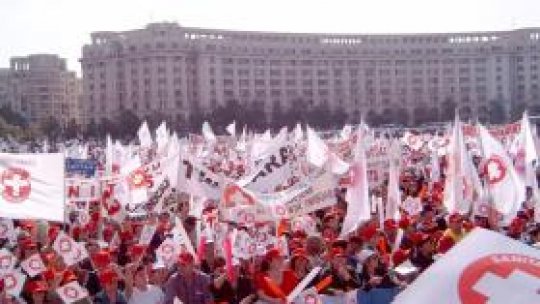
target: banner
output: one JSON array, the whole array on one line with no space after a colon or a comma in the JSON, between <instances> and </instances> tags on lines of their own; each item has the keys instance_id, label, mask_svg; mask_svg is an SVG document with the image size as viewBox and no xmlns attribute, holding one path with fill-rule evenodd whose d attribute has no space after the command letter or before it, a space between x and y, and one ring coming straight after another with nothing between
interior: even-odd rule
<instances>
[{"instance_id":1,"label":"banner","mask_svg":"<svg viewBox=\"0 0 540 304\"><path fill-rule=\"evenodd\" d=\"M60 153L54 154L0 154L1 193L0 200L0 217L19 219L41 219L60 222L64 221L64 156Z\"/></svg>"},{"instance_id":2,"label":"banner","mask_svg":"<svg viewBox=\"0 0 540 304\"><path fill-rule=\"evenodd\" d=\"M509 238L497 232L476 228L468 236L458 243L424 272L409 286L395 298L393 303L397 304L414 303L418 304L439 303L461 303L465 304L482 303L540 303L540 295L538 291L540 279L540 251L518 241Z\"/></svg>"},{"instance_id":3,"label":"banner","mask_svg":"<svg viewBox=\"0 0 540 304\"><path fill-rule=\"evenodd\" d=\"M180 166L178 182L179 190L193 195L218 200L220 199L225 183L224 179L222 177L215 174L209 170L199 165L191 159L185 158L180 160Z\"/></svg>"},{"instance_id":4,"label":"banner","mask_svg":"<svg viewBox=\"0 0 540 304\"><path fill-rule=\"evenodd\" d=\"M67 174L72 174L81 175L86 177L90 177L95 175L97 164L95 160L82 159L66 158L65 161L65 169Z\"/></svg>"},{"instance_id":5,"label":"banner","mask_svg":"<svg viewBox=\"0 0 540 304\"><path fill-rule=\"evenodd\" d=\"M246 188L257 192L266 193L279 191L278 187L284 184L292 184L300 179L300 170L298 162L294 154L293 147L290 145L283 145L276 148L268 155L263 159L257 162L252 174L242 180L240 184Z\"/></svg>"}]
</instances>

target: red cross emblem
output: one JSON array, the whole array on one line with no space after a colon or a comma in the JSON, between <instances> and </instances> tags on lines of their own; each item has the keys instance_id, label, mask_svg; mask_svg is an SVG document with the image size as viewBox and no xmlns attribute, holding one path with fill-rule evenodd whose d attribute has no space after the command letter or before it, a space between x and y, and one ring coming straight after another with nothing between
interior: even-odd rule
<instances>
[{"instance_id":1,"label":"red cross emblem","mask_svg":"<svg viewBox=\"0 0 540 304\"><path fill-rule=\"evenodd\" d=\"M30 176L29 172L23 169L19 168L7 168L2 174L1 178L1 182L3 186L2 196L7 202L16 203L20 203L24 201L29 197L31 190Z\"/></svg>"},{"instance_id":2,"label":"red cross emblem","mask_svg":"<svg viewBox=\"0 0 540 304\"><path fill-rule=\"evenodd\" d=\"M485 166L485 172L488 183L492 185L497 183L503 180L506 175L506 167L503 161L500 157L495 155L491 157L486 161Z\"/></svg>"},{"instance_id":3,"label":"red cross emblem","mask_svg":"<svg viewBox=\"0 0 540 304\"><path fill-rule=\"evenodd\" d=\"M129 175L128 180L131 189L138 189L144 187L146 187L151 182L150 178L143 169L137 169Z\"/></svg>"},{"instance_id":4,"label":"red cross emblem","mask_svg":"<svg viewBox=\"0 0 540 304\"><path fill-rule=\"evenodd\" d=\"M276 206L275 210L277 215L282 217L285 216L286 212L286 210L284 206L280 205Z\"/></svg>"},{"instance_id":5,"label":"red cross emblem","mask_svg":"<svg viewBox=\"0 0 540 304\"><path fill-rule=\"evenodd\" d=\"M66 286L63 291L63 294L69 299L75 299L79 297L79 291L75 288L71 286Z\"/></svg>"},{"instance_id":6,"label":"red cross emblem","mask_svg":"<svg viewBox=\"0 0 540 304\"><path fill-rule=\"evenodd\" d=\"M314 295L310 294L309 294L305 296L304 301L305 304L316 304L317 302L317 300Z\"/></svg>"},{"instance_id":7,"label":"red cross emblem","mask_svg":"<svg viewBox=\"0 0 540 304\"><path fill-rule=\"evenodd\" d=\"M7 238L8 236L9 228L7 224L6 223L0 222L0 238Z\"/></svg>"},{"instance_id":8,"label":"red cross emblem","mask_svg":"<svg viewBox=\"0 0 540 304\"><path fill-rule=\"evenodd\" d=\"M540 260L531 256L527 256L518 254L492 254L480 258L474 261L465 268L461 274L458 284L458 290L460 299L462 304L491 303L526 303L519 300L515 302L504 300L511 294L504 287L520 289L513 292L518 293L523 293L531 299L530 303L538 303L532 300L532 298L537 299L538 295L538 282L540 282ZM513 298L515 294L509 297Z\"/></svg>"},{"instance_id":9,"label":"red cross emblem","mask_svg":"<svg viewBox=\"0 0 540 304\"><path fill-rule=\"evenodd\" d=\"M35 271L38 271L42 269L42 264L40 260L36 257L34 257L29 260L29 265L28 263L29 268Z\"/></svg>"},{"instance_id":10,"label":"red cross emblem","mask_svg":"<svg viewBox=\"0 0 540 304\"><path fill-rule=\"evenodd\" d=\"M16 277L12 274L6 274L3 278L6 290L10 290L16 287L18 283L18 281Z\"/></svg>"},{"instance_id":11,"label":"red cross emblem","mask_svg":"<svg viewBox=\"0 0 540 304\"><path fill-rule=\"evenodd\" d=\"M174 250L173 246L169 244L164 244L162 250L163 254L167 256L171 256L173 254Z\"/></svg>"}]
</instances>

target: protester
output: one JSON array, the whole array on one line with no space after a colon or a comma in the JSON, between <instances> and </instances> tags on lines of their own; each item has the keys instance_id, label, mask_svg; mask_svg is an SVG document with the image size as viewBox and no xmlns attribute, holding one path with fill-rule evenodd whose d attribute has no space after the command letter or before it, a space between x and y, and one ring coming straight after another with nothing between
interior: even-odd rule
<instances>
[{"instance_id":1,"label":"protester","mask_svg":"<svg viewBox=\"0 0 540 304\"><path fill-rule=\"evenodd\" d=\"M68 187L69 197L65 221L0 218L0 303L62 303L61 288L68 286L82 296L78 301L96 303L215 303L285 303L293 290L313 272L313 277L300 292L314 292L324 300L342 301L347 296L358 294L359 302L369 304L374 295L384 295L386 304L420 272L424 272L464 239L475 226L490 229L540 249L540 227L538 223L536 189L529 186L512 216L502 216L491 203L482 205L488 196L482 191L489 186L489 177L482 168L486 160L481 155L474 158L475 169L480 181L478 193L467 198L471 202L470 211L458 213L447 201L447 181L451 178L452 160L446 151L432 161L432 151L427 144L416 150L402 143L401 170L397 174L399 198L395 213L388 214L389 182L382 167L370 173L368 180L378 176L378 181L366 185L369 200L350 194L362 179L355 176L357 167L341 171L338 159L350 167L356 163L354 135L346 140L321 139L327 160L322 166L315 166L307 155L312 144L300 139L291 145L286 137L253 136L241 140L229 137L212 140L190 138L181 144L171 138L167 145L133 146L115 145L114 168L107 174L106 149L95 143L90 146L87 160L95 160L98 168L92 178L71 173L65 182L77 182L77 189ZM8 283L20 273L24 280L19 293L11 286L5 287L6 273L14 272ZM375 145L385 148L393 138L363 134ZM133 184L131 166L141 169L138 180L149 185ZM96 188L87 189L92 198L83 197L81 187L96 181ZM168 166L165 160L182 154L175 166ZM260 201L275 209L249 211L260 207ZM231 183L236 185L230 198L225 194ZM400 275L400 265L415 270ZM331 173L329 180L319 179L322 172ZM175 146L183 148L170 155L168 149ZM21 266L37 257L30 268ZM9 254L14 256L14 265L8 264ZM433 169L440 170L438 175L430 174ZM146 186L144 193L136 193Z\"/></svg>"},{"instance_id":2,"label":"protester","mask_svg":"<svg viewBox=\"0 0 540 304\"><path fill-rule=\"evenodd\" d=\"M173 304L176 297L177 298L184 303L203 304L212 303L212 296L210 290L211 278L199 270L195 268L194 256L189 253L185 252L179 255L178 263L179 271L169 278L165 286L165 304Z\"/></svg>"}]
</instances>

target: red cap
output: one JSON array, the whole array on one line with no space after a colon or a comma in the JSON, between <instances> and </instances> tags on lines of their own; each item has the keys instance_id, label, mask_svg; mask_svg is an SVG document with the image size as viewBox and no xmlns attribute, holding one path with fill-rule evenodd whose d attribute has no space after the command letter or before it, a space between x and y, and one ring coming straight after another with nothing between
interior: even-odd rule
<instances>
[{"instance_id":1,"label":"red cap","mask_svg":"<svg viewBox=\"0 0 540 304\"><path fill-rule=\"evenodd\" d=\"M111 262L111 257L109 252L105 250L101 250L93 255L92 257L92 261L98 266L102 266L103 267L107 265Z\"/></svg>"},{"instance_id":2,"label":"red cap","mask_svg":"<svg viewBox=\"0 0 540 304\"><path fill-rule=\"evenodd\" d=\"M449 223L460 223L462 222L462 218L460 214L458 213L454 213L450 215L448 219Z\"/></svg>"},{"instance_id":3,"label":"red cap","mask_svg":"<svg viewBox=\"0 0 540 304\"><path fill-rule=\"evenodd\" d=\"M409 251L401 249L397 249L392 256L393 265L396 266L398 266L409 258Z\"/></svg>"},{"instance_id":4,"label":"red cap","mask_svg":"<svg viewBox=\"0 0 540 304\"><path fill-rule=\"evenodd\" d=\"M345 253L343 249L340 247L335 247L331 249L330 254L329 254L331 258L341 257L345 257Z\"/></svg>"},{"instance_id":5,"label":"red cap","mask_svg":"<svg viewBox=\"0 0 540 304\"><path fill-rule=\"evenodd\" d=\"M138 257L144 254L146 249L146 246L141 244L135 244L131 246L129 250L130 254L136 257Z\"/></svg>"},{"instance_id":6,"label":"red cap","mask_svg":"<svg viewBox=\"0 0 540 304\"><path fill-rule=\"evenodd\" d=\"M25 290L29 293L34 293L45 292L48 290L48 286L46 282L41 280L36 280L38 281L30 281L26 283Z\"/></svg>"},{"instance_id":7,"label":"red cap","mask_svg":"<svg viewBox=\"0 0 540 304\"><path fill-rule=\"evenodd\" d=\"M273 259L277 258L282 257L281 251L280 250L276 248L271 248L273 249L268 250L265 256L266 261L271 261Z\"/></svg>"},{"instance_id":8,"label":"red cap","mask_svg":"<svg viewBox=\"0 0 540 304\"><path fill-rule=\"evenodd\" d=\"M384 221L384 229L387 230L395 230L399 227L394 219L388 219Z\"/></svg>"},{"instance_id":9,"label":"red cap","mask_svg":"<svg viewBox=\"0 0 540 304\"><path fill-rule=\"evenodd\" d=\"M117 273L112 270L108 269L99 274L99 280L102 285L107 285L112 283L118 279Z\"/></svg>"},{"instance_id":10,"label":"red cap","mask_svg":"<svg viewBox=\"0 0 540 304\"><path fill-rule=\"evenodd\" d=\"M178 262L183 265L190 264L194 262L194 258L193 255L188 252L183 252L179 255Z\"/></svg>"},{"instance_id":11,"label":"red cap","mask_svg":"<svg viewBox=\"0 0 540 304\"><path fill-rule=\"evenodd\" d=\"M62 277L62 284L66 284L75 281L79 280L78 279L77 275L71 270L65 270Z\"/></svg>"},{"instance_id":12,"label":"red cap","mask_svg":"<svg viewBox=\"0 0 540 304\"><path fill-rule=\"evenodd\" d=\"M364 241L368 241L376 234L377 230L375 226L371 225L366 225L361 231L361 237L362 237Z\"/></svg>"},{"instance_id":13,"label":"red cap","mask_svg":"<svg viewBox=\"0 0 540 304\"><path fill-rule=\"evenodd\" d=\"M49 281L50 281L54 280L55 276L54 270L51 268L49 268L41 274L44 280Z\"/></svg>"},{"instance_id":14,"label":"red cap","mask_svg":"<svg viewBox=\"0 0 540 304\"><path fill-rule=\"evenodd\" d=\"M292 253L292 257L303 257L307 258L306 252L304 248L299 248L295 249Z\"/></svg>"},{"instance_id":15,"label":"red cap","mask_svg":"<svg viewBox=\"0 0 540 304\"><path fill-rule=\"evenodd\" d=\"M448 250L452 248L455 243L455 242L452 238L448 236L444 236L439 240L438 245L437 251L442 254L446 253Z\"/></svg>"},{"instance_id":16,"label":"red cap","mask_svg":"<svg viewBox=\"0 0 540 304\"><path fill-rule=\"evenodd\" d=\"M20 244L22 249L26 250L37 249L37 244L30 239L26 239Z\"/></svg>"},{"instance_id":17,"label":"red cap","mask_svg":"<svg viewBox=\"0 0 540 304\"><path fill-rule=\"evenodd\" d=\"M410 224L411 224L410 219L409 217L405 216L401 218L399 222L399 226L401 229L405 229L409 228Z\"/></svg>"}]
</instances>

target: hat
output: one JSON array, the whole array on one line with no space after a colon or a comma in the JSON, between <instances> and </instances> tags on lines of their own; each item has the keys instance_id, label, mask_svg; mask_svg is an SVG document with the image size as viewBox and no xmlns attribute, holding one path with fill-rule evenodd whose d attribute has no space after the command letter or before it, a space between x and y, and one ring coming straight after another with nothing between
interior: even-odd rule
<instances>
[{"instance_id":1,"label":"hat","mask_svg":"<svg viewBox=\"0 0 540 304\"><path fill-rule=\"evenodd\" d=\"M410 218L406 216L403 216L399 221L399 228L403 229L407 229L411 225Z\"/></svg>"},{"instance_id":2,"label":"hat","mask_svg":"<svg viewBox=\"0 0 540 304\"><path fill-rule=\"evenodd\" d=\"M394 266L398 266L399 265L408 259L409 255L409 251L403 249L399 249L395 251L392 256L392 261Z\"/></svg>"},{"instance_id":3,"label":"hat","mask_svg":"<svg viewBox=\"0 0 540 304\"><path fill-rule=\"evenodd\" d=\"M39 280L35 281L30 281L27 283L26 284L25 289L28 293L32 293L47 292L48 290L48 286L46 282L42 280Z\"/></svg>"},{"instance_id":4,"label":"hat","mask_svg":"<svg viewBox=\"0 0 540 304\"><path fill-rule=\"evenodd\" d=\"M340 247L333 247L329 253L330 258L346 257L344 250Z\"/></svg>"},{"instance_id":5,"label":"hat","mask_svg":"<svg viewBox=\"0 0 540 304\"><path fill-rule=\"evenodd\" d=\"M99 280L102 285L107 285L112 283L118 279L118 277L117 273L112 270L108 269L99 274Z\"/></svg>"},{"instance_id":6,"label":"hat","mask_svg":"<svg viewBox=\"0 0 540 304\"><path fill-rule=\"evenodd\" d=\"M135 244L130 247L129 252L133 257L138 257L144 254L146 249L146 246L141 244Z\"/></svg>"},{"instance_id":7,"label":"hat","mask_svg":"<svg viewBox=\"0 0 540 304\"><path fill-rule=\"evenodd\" d=\"M71 270L65 270L62 277L62 283L65 284L75 281L79 280L78 279L77 275Z\"/></svg>"},{"instance_id":8,"label":"hat","mask_svg":"<svg viewBox=\"0 0 540 304\"><path fill-rule=\"evenodd\" d=\"M451 223L460 223L462 222L462 218L460 214L458 213L452 213L448 218L448 222Z\"/></svg>"},{"instance_id":9,"label":"hat","mask_svg":"<svg viewBox=\"0 0 540 304\"><path fill-rule=\"evenodd\" d=\"M95 264L102 267L108 265L111 261L111 257L109 252L105 250L100 250L92 256L92 260L94 263Z\"/></svg>"},{"instance_id":10,"label":"hat","mask_svg":"<svg viewBox=\"0 0 540 304\"><path fill-rule=\"evenodd\" d=\"M194 257L191 253L187 252L183 252L179 255L178 260L178 262L183 265L190 264L194 262Z\"/></svg>"},{"instance_id":11,"label":"hat","mask_svg":"<svg viewBox=\"0 0 540 304\"><path fill-rule=\"evenodd\" d=\"M366 225L361 231L361 236L364 241L369 241L377 232L377 230L375 226L371 225Z\"/></svg>"},{"instance_id":12,"label":"hat","mask_svg":"<svg viewBox=\"0 0 540 304\"><path fill-rule=\"evenodd\" d=\"M395 230L399 227L394 219L386 219L384 222L384 230Z\"/></svg>"},{"instance_id":13,"label":"hat","mask_svg":"<svg viewBox=\"0 0 540 304\"><path fill-rule=\"evenodd\" d=\"M452 248L455 243L455 241L449 236L444 236L439 240L437 250L439 253L443 254L445 253Z\"/></svg>"},{"instance_id":14,"label":"hat","mask_svg":"<svg viewBox=\"0 0 540 304\"><path fill-rule=\"evenodd\" d=\"M26 239L20 243L22 249L27 250L37 249L37 244L30 239Z\"/></svg>"},{"instance_id":15,"label":"hat","mask_svg":"<svg viewBox=\"0 0 540 304\"><path fill-rule=\"evenodd\" d=\"M280 250L276 248L271 248L273 249L268 250L265 256L265 260L269 262L274 259L277 258L282 257L282 254Z\"/></svg>"},{"instance_id":16,"label":"hat","mask_svg":"<svg viewBox=\"0 0 540 304\"><path fill-rule=\"evenodd\" d=\"M53 280L55 278L55 274L53 269L51 268L49 268L41 274L44 280L49 281Z\"/></svg>"}]
</instances>

